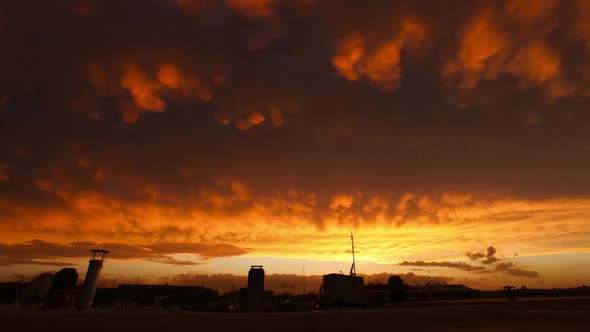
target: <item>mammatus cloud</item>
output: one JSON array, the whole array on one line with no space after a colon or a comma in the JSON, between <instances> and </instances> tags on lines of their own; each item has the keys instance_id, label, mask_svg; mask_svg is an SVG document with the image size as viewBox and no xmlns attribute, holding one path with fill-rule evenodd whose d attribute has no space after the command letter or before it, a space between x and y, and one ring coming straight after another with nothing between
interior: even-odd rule
<instances>
[{"instance_id":1,"label":"mammatus cloud","mask_svg":"<svg viewBox=\"0 0 590 332\"><path fill-rule=\"evenodd\" d=\"M8 266L13 265L42 265L65 266L74 264L57 261L53 259L70 259L86 257L90 249L108 248L112 253L108 256L112 259L143 259L164 264L177 265L198 265L203 263L176 259L169 255L176 254L190 254L198 256L205 260L212 258L237 256L245 254L247 250L232 245L222 244L170 243L162 243L142 245L133 245L118 243L73 242L68 244L53 243L40 240L32 240L24 243L8 244L0 242L0 265Z\"/></svg>"},{"instance_id":2,"label":"mammatus cloud","mask_svg":"<svg viewBox=\"0 0 590 332\"><path fill-rule=\"evenodd\" d=\"M510 90L518 96L528 91L542 90L548 102L563 98L582 98L588 95L588 64L585 56L576 56L580 47L589 52L587 33L588 7L584 0L572 1L542 0L530 5L524 0L461 2L454 14L442 19L441 11L450 10L435 3L393 3L376 6L350 2L337 10L328 4L310 0L157 0L148 5L133 0L119 4L90 1L66 1L41 5L39 16L29 28L12 19L4 19L2 33L11 43L0 65L6 68L6 85L21 80L26 91L35 91L34 82L46 82L59 75L70 89L52 87L50 100L56 108L74 110L96 120L105 118L114 110L125 123L135 124L143 114L168 112L186 108L210 114L209 121L247 131L257 127L282 127L291 120L293 99L306 99L313 94L309 81L325 82L335 75L350 81L363 81L388 95L402 88L404 79L418 77L436 90L446 89L452 104L469 105L503 97L487 90L487 83L510 78ZM60 42L59 36L68 36L68 47L48 49L41 43L24 47L15 42L19 31L37 32L49 40ZM26 7L14 1L5 7L6 17L17 17L26 12ZM15 91L2 87L0 104L8 104ZM23 54L47 54L45 61L36 62ZM134 29L128 27L130 10L136 13ZM329 72L324 69L329 62L333 66ZM308 30L326 32L310 34ZM530 114L520 115L531 119Z\"/></svg>"},{"instance_id":3,"label":"mammatus cloud","mask_svg":"<svg viewBox=\"0 0 590 332\"><path fill-rule=\"evenodd\" d=\"M399 87L402 76L402 54L416 47L426 36L426 30L420 22L414 20L406 19L392 38L378 41L373 45L367 45L367 41L361 33L355 31L344 37L337 46L335 55L330 59L339 74L350 81L364 80L370 84L374 85L384 92L392 92Z\"/></svg>"},{"instance_id":4,"label":"mammatus cloud","mask_svg":"<svg viewBox=\"0 0 590 332\"><path fill-rule=\"evenodd\" d=\"M131 124L136 122L140 113L145 112L161 112L167 109L168 104L164 99L165 97L178 100L184 98L208 103L213 97L210 86L223 84L224 80L222 73L215 73L208 84L196 76L184 71L176 65L168 63L161 64L146 70L136 63L127 62L120 65L120 70L108 70L97 64L89 65L86 71L89 79L100 95L106 97L117 98L122 118L124 122ZM84 108L81 104L77 106Z\"/></svg>"},{"instance_id":5,"label":"mammatus cloud","mask_svg":"<svg viewBox=\"0 0 590 332\"><path fill-rule=\"evenodd\" d=\"M564 34L563 38L575 42L577 32L586 29L576 22L576 17L584 16L583 12L571 16L572 11L579 10L583 1L567 2L556 0L537 1L533 4L520 0L513 0L500 3L485 3L480 5L458 31L458 49L454 57L447 62L442 72L446 82L463 90L475 89L481 82L499 79L504 75L514 78L519 89L539 88L544 90L549 100L577 95L585 95L588 87L584 79L580 80L579 69L582 64L571 66L564 60L569 58L568 51L560 44L553 43L556 34Z\"/></svg>"},{"instance_id":6,"label":"mammatus cloud","mask_svg":"<svg viewBox=\"0 0 590 332\"><path fill-rule=\"evenodd\" d=\"M104 191L80 189L79 184L63 172L37 178L30 185L36 188L36 193L57 201L58 205L38 206L25 204L14 201L0 200L0 209L18 223L19 229L8 223L0 224L5 243L23 242L38 238L57 243L70 243L73 237L76 241L127 243L144 249L148 243L230 243L241 248L251 248L253 253L291 257L302 255L318 258L348 258L345 249L339 250L336 243L342 243L342 228L352 229L365 244L363 254L366 258L389 264L392 257L407 257L409 253L440 251L442 245L458 248L471 247L477 242L496 240L506 246L527 242L529 254L550 249L554 252L574 250L580 252L586 250L584 237L589 231L579 217L590 211L590 203L583 201L554 200L538 201L506 199L491 195L472 195L457 193L446 193L439 195L422 195L411 193L400 195L368 195L361 192L351 193L318 194L296 190L274 191L270 196L237 179L220 179L211 185L190 187L188 191L178 191L133 179L121 178L115 173L105 180L96 181L93 161L85 161L83 170L88 172L88 182L127 192L120 196ZM495 248L490 248L486 252L469 254L492 264L495 258ZM287 247L280 244L294 237L304 239ZM527 226L532 220L544 228L532 231ZM203 248L194 248L189 251L205 255ZM569 246L564 248L562 239L568 239ZM488 231L480 232L483 223ZM578 211L573 216L569 211Z\"/></svg>"}]
</instances>

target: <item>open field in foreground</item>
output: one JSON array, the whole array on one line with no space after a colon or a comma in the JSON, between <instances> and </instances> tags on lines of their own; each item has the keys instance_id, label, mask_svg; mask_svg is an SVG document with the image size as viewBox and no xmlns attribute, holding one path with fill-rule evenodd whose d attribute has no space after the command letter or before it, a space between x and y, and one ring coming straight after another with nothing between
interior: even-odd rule
<instances>
[{"instance_id":1,"label":"open field in foreground","mask_svg":"<svg viewBox=\"0 0 590 332\"><path fill-rule=\"evenodd\" d=\"M532 301L521 300L514 302L449 303L400 305L392 308L382 309L352 310L294 313L261 313L257 314L227 313L176 312L150 309L146 310L111 310L103 309L92 312L22 311L7 307L0 309L0 319L3 331L83 331L87 332L148 331L290 331L343 331L347 332L360 331L477 331L586 331L590 325L590 299L553 299Z\"/></svg>"}]
</instances>

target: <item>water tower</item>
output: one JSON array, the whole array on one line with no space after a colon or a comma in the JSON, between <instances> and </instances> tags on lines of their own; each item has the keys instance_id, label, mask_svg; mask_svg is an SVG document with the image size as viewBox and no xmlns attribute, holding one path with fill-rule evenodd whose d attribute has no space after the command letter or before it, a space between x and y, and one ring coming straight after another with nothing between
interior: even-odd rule
<instances>
[{"instance_id":1,"label":"water tower","mask_svg":"<svg viewBox=\"0 0 590 332\"><path fill-rule=\"evenodd\" d=\"M253 265L249 271L248 276L248 311L255 312L264 311L264 279L265 273L262 265Z\"/></svg>"},{"instance_id":2,"label":"water tower","mask_svg":"<svg viewBox=\"0 0 590 332\"><path fill-rule=\"evenodd\" d=\"M104 261L109 251L105 250L91 250L91 257L88 268L85 278L83 288L81 293L80 300L78 305L79 309L84 309L91 308L96 289L96 285L99 274L103 266Z\"/></svg>"}]
</instances>

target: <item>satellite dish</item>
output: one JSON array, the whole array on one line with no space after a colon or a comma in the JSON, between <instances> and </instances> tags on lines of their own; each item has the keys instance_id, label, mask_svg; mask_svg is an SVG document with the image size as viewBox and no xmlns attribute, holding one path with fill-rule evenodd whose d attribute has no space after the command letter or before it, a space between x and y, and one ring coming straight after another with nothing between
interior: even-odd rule
<instances>
[{"instance_id":1,"label":"satellite dish","mask_svg":"<svg viewBox=\"0 0 590 332\"><path fill-rule=\"evenodd\" d=\"M53 282L53 275L50 273L43 273L35 278L28 284L24 287L17 299L18 304L22 307L28 307L33 305L37 305L44 299L51 289Z\"/></svg>"}]
</instances>

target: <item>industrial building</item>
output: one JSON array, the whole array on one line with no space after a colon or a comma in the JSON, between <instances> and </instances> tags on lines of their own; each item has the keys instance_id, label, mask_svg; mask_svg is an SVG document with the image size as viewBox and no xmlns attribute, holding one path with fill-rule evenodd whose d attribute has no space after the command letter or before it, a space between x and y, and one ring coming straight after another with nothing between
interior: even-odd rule
<instances>
[{"instance_id":1,"label":"industrial building","mask_svg":"<svg viewBox=\"0 0 590 332\"><path fill-rule=\"evenodd\" d=\"M362 277L356 276L355 253L354 239L351 233L352 255L352 259L353 261L348 275L332 273L323 276L323 281L320 287L318 295L318 303L321 308L342 307L366 307L366 302L364 296L364 281Z\"/></svg>"},{"instance_id":2,"label":"industrial building","mask_svg":"<svg viewBox=\"0 0 590 332\"><path fill-rule=\"evenodd\" d=\"M264 282L265 272L262 265L252 265L249 271L248 276L248 285L246 293L246 297L245 306L241 307L243 311L254 312L260 312L264 311Z\"/></svg>"},{"instance_id":3,"label":"industrial building","mask_svg":"<svg viewBox=\"0 0 590 332\"><path fill-rule=\"evenodd\" d=\"M321 308L342 307L364 307L366 303L364 297L364 281L362 277L353 276L333 273L334 274L328 274L323 276L323 282L320 288L318 296L319 298L319 304Z\"/></svg>"},{"instance_id":4,"label":"industrial building","mask_svg":"<svg viewBox=\"0 0 590 332\"><path fill-rule=\"evenodd\" d=\"M100 296L100 302L107 304L117 304L121 306L151 306L176 307L180 309L193 310L221 310L221 305L217 302L219 293L215 290L200 286L151 285L141 284L121 284L115 289L102 289L96 297Z\"/></svg>"}]
</instances>

